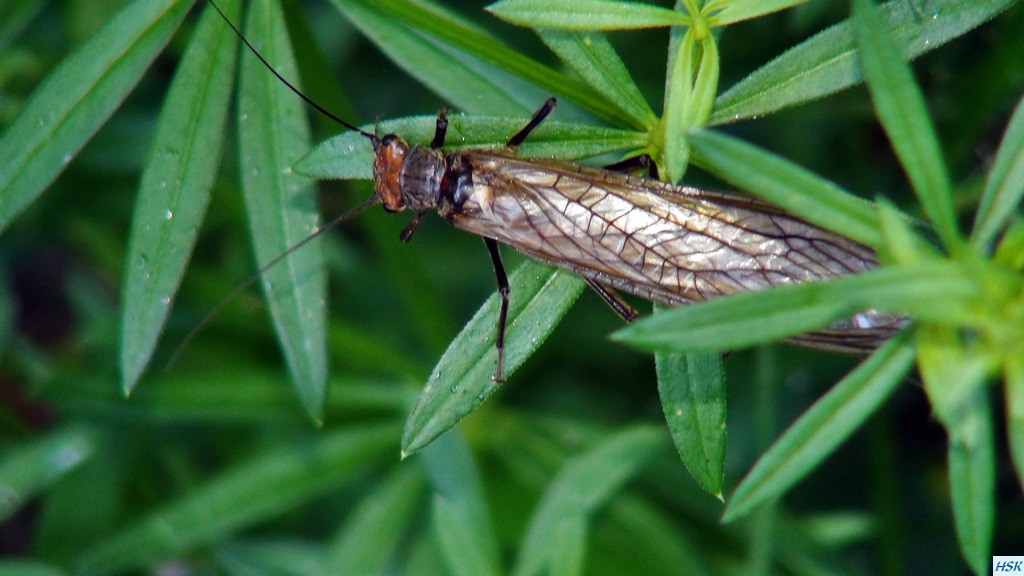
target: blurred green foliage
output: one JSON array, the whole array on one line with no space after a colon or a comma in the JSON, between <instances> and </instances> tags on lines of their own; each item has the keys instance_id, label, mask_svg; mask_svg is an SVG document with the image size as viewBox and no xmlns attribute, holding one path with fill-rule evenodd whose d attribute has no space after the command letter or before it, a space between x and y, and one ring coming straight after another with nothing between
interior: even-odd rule
<instances>
[{"instance_id":1,"label":"blurred green foliage","mask_svg":"<svg viewBox=\"0 0 1024 576\"><path fill-rule=\"evenodd\" d=\"M133 208L166 95L206 5L178 2L182 24L167 25L167 48L154 41L153 61L107 122L92 100L81 112L99 128L83 137L84 147L24 175L39 198L3 216L0 261L0 571L18 574L115 573L163 570L239 574L672 574L681 573L838 574L958 574L966 572L951 511L946 437L917 381L905 381L867 424L782 499L729 524L719 524L723 505L690 479L666 432L652 358L607 340L621 323L598 299L586 293L499 392L447 434L406 460L399 460L403 426L437 360L493 288L493 274L481 243L429 217L408 246L396 241L407 221L371 209L319 241L327 271L326 395L300 401L261 297L252 288L233 300L165 371L173 349L216 303L256 269L239 182L238 103L230 100L219 163L195 248L147 373L126 384L122 362L122 310ZM405 3L340 2L285 6L304 91L346 119L369 125L379 119L431 116L444 106L469 113L524 117L555 89L584 93L586 84L554 58L530 30L501 22L472 2L411 3L435 11L410 37L450 58L418 61L384 55L367 36L385 42L385 25L411 26ZM990 162L1024 87L1024 10L1014 4L995 19L912 62L951 175L962 230L971 222ZM880 195L923 219L863 85L732 125L725 129L871 200ZM729 451L725 463L725 499L780 432L857 363L853 360L772 344L725 357ZM0 122L7 161L23 150L10 136L32 93L106 22L148 2L11 0L0 7ZM721 92L820 30L849 17L848 3L819 1L715 30ZM607 34L646 101L659 111L666 89L668 30L649 28ZM996 427L993 553L1019 554L1024 531L1021 489L1002 424ZM320 212L326 220L370 196L367 184L325 182L319 189ZM553 121L613 124L614 106L558 93L563 102ZM505 68L469 57L457 41L475 38L472 32L511 48L490 52ZM338 127L313 114L313 143L334 135ZM907 2L920 18L943 17L935 1ZM57 76L56 100L84 87ZM691 169L689 183L723 187L712 176ZM642 113L613 126L643 132ZM86 75L83 63L61 73ZM509 251L509 270L521 260Z\"/></svg>"}]
</instances>

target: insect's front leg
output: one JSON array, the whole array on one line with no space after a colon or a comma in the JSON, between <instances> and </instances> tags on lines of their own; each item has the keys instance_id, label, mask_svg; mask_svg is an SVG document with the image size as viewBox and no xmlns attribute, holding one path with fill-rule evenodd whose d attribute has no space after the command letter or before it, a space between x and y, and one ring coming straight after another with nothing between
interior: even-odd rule
<instances>
[{"instance_id":1,"label":"insect's front leg","mask_svg":"<svg viewBox=\"0 0 1024 576\"><path fill-rule=\"evenodd\" d=\"M436 120L435 129L435 133L431 142L430 147L433 150L438 150L443 148L445 141L448 124L446 113L446 109L442 108L439 112Z\"/></svg>"}]
</instances>

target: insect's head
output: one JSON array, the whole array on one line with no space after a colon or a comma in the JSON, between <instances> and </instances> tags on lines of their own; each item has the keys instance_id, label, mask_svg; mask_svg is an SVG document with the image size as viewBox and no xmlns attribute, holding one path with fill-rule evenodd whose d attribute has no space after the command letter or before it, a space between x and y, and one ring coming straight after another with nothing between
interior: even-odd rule
<instances>
[{"instance_id":1,"label":"insect's head","mask_svg":"<svg viewBox=\"0 0 1024 576\"><path fill-rule=\"evenodd\" d=\"M374 137L371 141L374 148L373 175L375 194L388 212L399 212L407 207L401 191L401 176L403 164L409 147L402 139L394 134L387 134L381 138Z\"/></svg>"}]
</instances>

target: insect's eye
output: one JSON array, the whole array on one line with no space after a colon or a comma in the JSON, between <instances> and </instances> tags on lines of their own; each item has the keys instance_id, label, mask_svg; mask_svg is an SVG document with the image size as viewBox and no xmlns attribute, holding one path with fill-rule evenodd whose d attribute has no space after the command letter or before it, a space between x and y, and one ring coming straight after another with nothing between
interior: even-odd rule
<instances>
[{"instance_id":1,"label":"insect's eye","mask_svg":"<svg viewBox=\"0 0 1024 576\"><path fill-rule=\"evenodd\" d=\"M393 133L390 133L383 136L380 141L382 146L388 146L398 139L397 135Z\"/></svg>"}]
</instances>

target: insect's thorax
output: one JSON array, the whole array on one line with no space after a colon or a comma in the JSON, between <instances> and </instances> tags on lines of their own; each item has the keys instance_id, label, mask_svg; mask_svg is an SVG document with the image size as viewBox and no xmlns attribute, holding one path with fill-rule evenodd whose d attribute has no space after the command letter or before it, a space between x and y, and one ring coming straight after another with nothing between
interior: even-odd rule
<instances>
[{"instance_id":1,"label":"insect's thorax","mask_svg":"<svg viewBox=\"0 0 1024 576\"><path fill-rule=\"evenodd\" d=\"M440 151L418 146L409 147L402 139L392 134L388 134L375 143L375 154L373 168L373 174L376 194L380 199L386 210L393 212L409 209L419 214L438 207L450 186L447 178L448 168L444 154Z\"/></svg>"}]
</instances>

